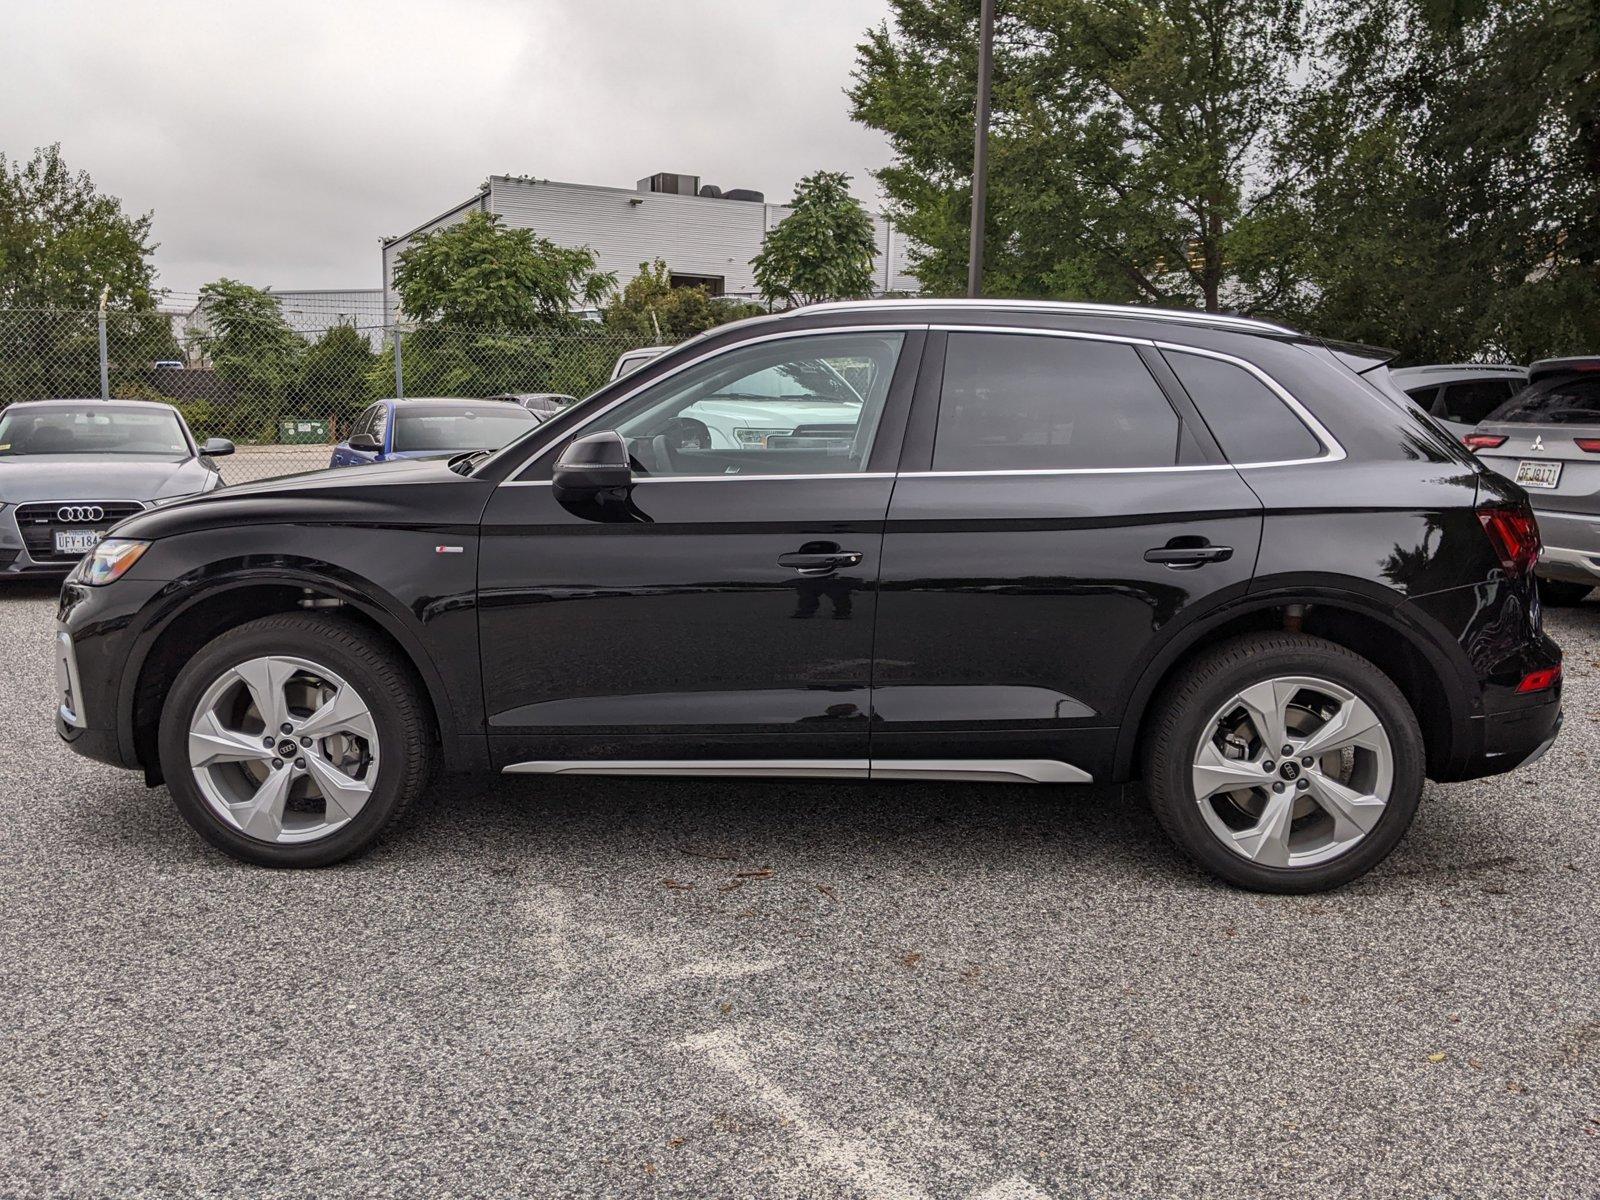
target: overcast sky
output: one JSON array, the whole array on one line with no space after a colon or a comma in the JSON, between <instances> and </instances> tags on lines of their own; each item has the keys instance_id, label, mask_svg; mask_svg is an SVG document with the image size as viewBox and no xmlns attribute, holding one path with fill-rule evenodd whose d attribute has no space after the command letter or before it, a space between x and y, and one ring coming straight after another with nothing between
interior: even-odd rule
<instances>
[{"instance_id":1,"label":"overcast sky","mask_svg":"<svg viewBox=\"0 0 1600 1200\"><path fill-rule=\"evenodd\" d=\"M786 201L797 178L818 168L849 170L863 199L876 195L867 172L889 160L882 137L851 122L844 93L862 33L885 17L886 0L285 0L20 1L7 5L0 47L0 149L13 158L57 140L67 161L135 211L154 210L160 285L185 293L222 274L281 289L379 286L379 237L407 230L472 195L488 174L521 174L622 187L658 170L696 174L723 187L749 187Z\"/></svg>"}]
</instances>

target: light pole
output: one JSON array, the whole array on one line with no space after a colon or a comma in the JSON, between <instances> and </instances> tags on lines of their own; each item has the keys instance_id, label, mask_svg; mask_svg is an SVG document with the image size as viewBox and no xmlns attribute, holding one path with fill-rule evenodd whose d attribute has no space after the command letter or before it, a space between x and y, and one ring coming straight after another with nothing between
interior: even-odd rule
<instances>
[{"instance_id":1,"label":"light pole","mask_svg":"<svg viewBox=\"0 0 1600 1200\"><path fill-rule=\"evenodd\" d=\"M975 298L982 294L987 176L988 138L993 48L994 0L981 0L980 15L979 56L975 124L969 247L968 296Z\"/></svg>"}]
</instances>

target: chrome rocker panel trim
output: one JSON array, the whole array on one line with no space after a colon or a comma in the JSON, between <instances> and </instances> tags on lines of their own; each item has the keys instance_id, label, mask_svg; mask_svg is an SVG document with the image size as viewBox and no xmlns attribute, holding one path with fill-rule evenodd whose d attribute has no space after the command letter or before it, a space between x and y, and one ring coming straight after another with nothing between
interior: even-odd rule
<instances>
[{"instance_id":1,"label":"chrome rocker panel trim","mask_svg":"<svg viewBox=\"0 0 1600 1200\"><path fill-rule=\"evenodd\" d=\"M511 764L503 768L502 774L630 776L655 776L898 779L1065 784L1094 782L1091 775L1078 767L1053 759L971 759L949 760L915 759L860 759L598 760L535 760Z\"/></svg>"}]
</instances>

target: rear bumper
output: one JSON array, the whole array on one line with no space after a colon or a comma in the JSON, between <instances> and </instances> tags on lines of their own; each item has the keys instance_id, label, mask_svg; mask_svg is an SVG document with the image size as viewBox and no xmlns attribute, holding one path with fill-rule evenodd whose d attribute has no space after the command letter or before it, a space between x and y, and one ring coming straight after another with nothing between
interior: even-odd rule
<instances>
[{"instance_id":1,"label":"rear bumper","mask_svg":"<svg viewBox=\"0 0 1600 1200\"><path fill-rule=\"evenodd\" d=\"M1554 580L1600 585L1600 550L1590 552L1558 546L1545 546L1541 550L1537 571L1540 576Z\"/></svg>"},{"instance_id":2,"label":"rear bumper","mask_svg":"<svg viewBox=\"0 0 1600 1200\"><path fill-rule=\"evenodd\" d=\"M1441 781L1461 781L1502 774L1537 761L1551 748L1559 733L1563 719L1559 685L1532 703L1497 713L1490 713L1473 719L1472 741L1477 744L1459 768L1441 777Z\"/></svg>"},{"instance_id":3,"label":"rear bumper","mask_svg":"<svg viewBox=\"0 0 1600 1200\"><path fill-rule=\"evenodd\" d=\"M1539 575L1552 579L1600 585L1600 515L1553 509L1541 509L1535 504L1535 511L1543 543L1538 568Z\"/></svg>"}]
</instances>

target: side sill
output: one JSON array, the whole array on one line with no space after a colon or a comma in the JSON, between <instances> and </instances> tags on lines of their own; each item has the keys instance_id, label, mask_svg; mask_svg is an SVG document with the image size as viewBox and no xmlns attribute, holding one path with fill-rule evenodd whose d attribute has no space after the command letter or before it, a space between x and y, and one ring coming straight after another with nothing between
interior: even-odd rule
<instances>
[{"instance_id":1,"label":"side sill","mask_svg":"<svg viewBox=\"0 0 1600 1200\"><path fill-rule=\"evenodd\" d=\"M876 760L857 759L641 760L535 760L507 765L501 773L560 775L827 778L927 780L1061 784L1092 784L1092 775L1071 764L1049 759L896 759Z\"/></svg>"}]
</instances>

